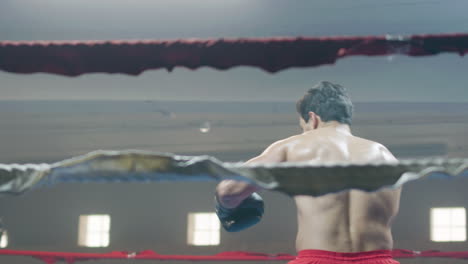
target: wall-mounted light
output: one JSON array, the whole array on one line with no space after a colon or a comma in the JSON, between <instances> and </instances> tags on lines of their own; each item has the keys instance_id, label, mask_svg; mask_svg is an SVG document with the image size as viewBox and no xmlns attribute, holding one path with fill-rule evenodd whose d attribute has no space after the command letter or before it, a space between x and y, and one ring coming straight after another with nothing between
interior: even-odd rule
<instances>
[{"instance_id":1,"label":"wall-mounted light","mask_svg":"<svg viewBox=\"0 0 468 264\"><path fill-rule=\"evenodd\" d=\"M214 246L220 244L220 223L218 218L215 213L188 213L188 232L187 241L189 245L200 246Z\"/></svg>"},{"instance_id":2,"label":"wall-mounted light","mask_svg":"<svg viewBox=\"0 0 468 264\"><path fill-rule=\"evenodd\" d=\"M466 209L462 207L450 207L448 208L432 208L430 213L431 217L431 231L430 229L431 236L431 240L435 242L461 242L466 241Z\"/></svg>"},{"instance_id":3,"label":"wall-mounted light","mask_svg":"<svg viewBox=\"0 0 468 264\"><path fill-rule=\"evenodd\" d=\"M107 247L109 244L110 222L110 215L80 215L79 224L78 245L86 247Z\"/></svg>"},{"instance_id":4,"label":"wall-mounted light","mask_svg":"<svg viewBox=\"0 0 468 264\"><path fill-rule=\"evenodd\" d=\"M0 230L1 234L0 235L0 248L6 248L8 245L8 232L5 230Z\"/></svg>"}]
</instances>

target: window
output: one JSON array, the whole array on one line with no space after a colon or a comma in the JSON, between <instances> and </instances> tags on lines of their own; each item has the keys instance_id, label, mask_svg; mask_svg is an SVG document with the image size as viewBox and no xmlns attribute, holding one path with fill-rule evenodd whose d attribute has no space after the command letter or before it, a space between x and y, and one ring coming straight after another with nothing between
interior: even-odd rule
<instances>
[{"instance_id":1,"label":"window","mask_svg":"<svg viewBox=\"0 0 468 264\"><path fill-rule=\"evenodd\" d=\"M431 208L431 240L437 242L449 242L466 241L466 209L461 207L456 207L452 208Z\"/></svg>"},{"instance_id":2,"label":"window","mask_svg":"<svg viewBox=\"0 0 468 264\"><path fill-rule=\"evenodd\" d=\"M189 213L188 218L188 244L198 246L212 246L220 244L220 223L215 213Z\"/></svg>"},{"instance_id":3,"label":"window","mask_svg":"<svg viewBox=\"0 0 468 264\"><path fill-rule=\"evenodd\" d=\"M3 230L0 229L0 232L4 231L2 232L4 233L0 234L1 237L0 240L0 248L6 248L8 245L8 235L7 231Z\"/></svg>"},{"instance_id":4,"label":"window","mask_svg":"<svg viewBox=\"0 0 468 264\"><path fill-rule=\"evenodd\" d=\"M110 215L81 215L79 219L79 226L78 245L86 247L106 247L109 245Z\"/></svg>"}]
</instances>

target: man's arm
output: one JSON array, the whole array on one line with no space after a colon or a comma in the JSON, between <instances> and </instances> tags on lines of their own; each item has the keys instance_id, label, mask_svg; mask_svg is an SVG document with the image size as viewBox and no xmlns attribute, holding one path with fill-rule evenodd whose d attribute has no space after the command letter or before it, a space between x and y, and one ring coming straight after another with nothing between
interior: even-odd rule
<instances>
[{"instance_id":1,"label":"man's arm","mask_svg":"<svg viewBox=\"0 0 468 264\"><path fill-rule=\"evenodd\" d=\"M238 206L241 202L252 194L260 189L259 187L251 185L247 183L242 181L229 180L225 180L218 184L216 191L216 196L219 202L223 207L228 208L234 208ZM247 161L245 164L256 164L273 163L282 162L286 161L286 145L285 140L281 140L274 143L267 148L266 148L264 152L258 156Z\"/></svg>"},{"instance_id":2,"label":"man's arm","mask_svg":"<svg viewBox=\"0 0 468 264\"><path fill-rule=\"evenodd\" d=\"M242 181L224 180L218 186L216 192L216 212L224 229L229 232L235 232L243 230L257 224L261 219L264 212L264 205L262 197L256 193L260 188ZM281 162L286 160L286 154L285 145L282 140L273 144L269 147L260 155L246 162L245 164L253 164L266 163Z\"/></svg>"}]
</instances>

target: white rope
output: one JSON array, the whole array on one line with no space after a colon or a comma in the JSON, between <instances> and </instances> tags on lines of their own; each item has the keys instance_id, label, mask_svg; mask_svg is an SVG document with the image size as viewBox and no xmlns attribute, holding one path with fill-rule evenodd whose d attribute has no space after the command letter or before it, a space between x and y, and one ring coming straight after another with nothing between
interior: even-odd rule
<instances>
[{"instance_id":1,"label":"white rope","mask_svg":"<svg viewBox=\"0 0 468 264\"><path fill-rule=\"evenodd\" d=\"M439 159L405 160L393 164L385 163L360 164L340 163L313 164L309 163L285 163L254 165L244 165L240 163L223 163L210 156L180 156L172 154L133 150L124 151L97 151L51 164L0 164L0 193L20 193L35 187L65 182L146 182L169 181L219 181L225 179L235 179L249 182L266 189L275 190L291 195L303 194L317 196L352 189L357 189L367 191L375 191L383 187L397 188L410 181L423 178L468 176L468 159Z\"/></svg>"}]
</instances>

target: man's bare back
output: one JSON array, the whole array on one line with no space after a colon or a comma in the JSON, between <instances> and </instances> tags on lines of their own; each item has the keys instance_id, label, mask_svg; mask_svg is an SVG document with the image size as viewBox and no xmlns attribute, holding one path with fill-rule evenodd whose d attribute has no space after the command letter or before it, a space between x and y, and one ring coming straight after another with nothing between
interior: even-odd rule
<instances>
[{"instance_id":1,"label":"man's bare back","mask_svg":"<svg viewBox=\"0 0 468 264\"><path fill-rule=\"evenodd\" d=\"M380 191L371 193L354 190L316 197L308 196L294 196L298 214L298 231L296 241L296 250L313 249L341 252L357 252L388 249L392 249L393 243L391 232L391 224L398 211L401 190L384 189ZM337 162L348 162L361 164L381 161L391 163L397 162L395 158L382 144L353 136L349 130L349 126L337 124L332 122L330 126L306 132L274 143L259 156L248 161L249 164L255 164L277 162L309 162L319 164ZM218 194L223 200L224 206L231 208L238 206L240 202L257 189L246 183L228 180L220 183L217 189Z\"/></svg>"},{"instance_id":2,"label":"man's bare back","mask_svg":"<svg viewBox=\"0 0 468 264\"><path fill-rule=\"evenodd\" d=\"M400 190L386 189L378 192L370 193L355 190L317 197L305 196L298 196L294 197L297 206L298 218L298 231L296 241L296 247L298 251L306 249L316 249L343 252L356 252L386 249L391 249L393 245L391 230L391 224L398 211L400 195ZM341 162L366 163L378 161L395 162L396 160L390 152L380 144L353 136L347 127L332 127L309 131L303 134L286 139L281 143L287 145L286 162L299 162L308 161L316 163Z\"/></svg>"}]
</instances>

